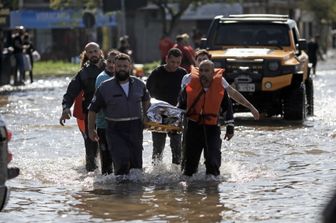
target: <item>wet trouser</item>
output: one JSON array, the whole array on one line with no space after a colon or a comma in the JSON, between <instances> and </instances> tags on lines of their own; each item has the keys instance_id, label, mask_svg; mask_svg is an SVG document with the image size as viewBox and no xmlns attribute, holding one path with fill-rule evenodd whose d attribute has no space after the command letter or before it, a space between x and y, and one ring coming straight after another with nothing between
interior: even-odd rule
<instances>
[{"instance_id":1,"label":"wet trouser","mask_svg":"<svg viewBox=\"0 0 336 223\"><path fill-rule=\"evenodd\" d=\"M184 163L184 175L191 176L197 172L199 162L202 151L204 148L204 153L206 170L206 174L211 174L215 176L220 175L221 155L221 145L222 141L220 137L220 126L212 125L201 125L189 120L187 125L187 129L185 133L185 140Z\"/></svg>"},{"instance_id":2,"label":"wet trouser","mask_svg":"<svg viewBox=\"0 0 336 223\"><path fill-rule=\"evenodd\" d=\"M16 84L24 81L25 79L25 72L23 58L23 53L15 53L14 55L16 62L16 70L14 78L14 83ZM19 77L17 77L17 71L19 71Z\"/></svg>"},{"instance_id":3,"label":"wet trouser","mask_svg":"<svg viewBox=\"0 0 336 223\"><path fill-rule=\"evenodd\" d=\"M85 146L86 156L86 170L89 172L93 171L97 168L96 161L97 154L98 148L98 143L94 141L91 140L88 136L88 116L89 115L85 114L85 134L83 135L84 137Z\"/></svg>"},{"instance_id":4,"label":"wet trouser","mask_svg":"<svg viewBox=\"0 0 336 223\"><path fill-rule=\"evenodd\" d=\"M107 174L111 174L113 172L112 167L112 158L109 150L108 149L107 141L106 136L106 129L104 128L97 128L97 132L99 139L98 145L100 156L101 167L101 171L103 175Z\"/></svg>"},{"instance_id":5,"label":"wet trouser","mask_svg":"<svg viewBox=\"0 0 336 223\"><path fill-rule=\"evenodd\" d=\"M172 155L172 163L180 165L181 161L181 134L173 133L165 133L152 132L153 147L153 151L152 156L153 161L157 160L161 161L162 159L162 154L165 146L166 138L167 134L170 138L170 144Z\"/></svg>"},{"instance_id":6,"label":"wet trouser","mask_svg":"<svg viewBox=\"0 0 336 223\"><path fill-rule=\"evenodd\" d=\"M139 118L138 120L124 121L108 121L108 126L106 130L107 139L108 147L111 153L114 169L114 175L125 175L129 173L130 169L136 168L137 169L142 169L143 133L143 123Z\"/></svg>"}]
</instances>

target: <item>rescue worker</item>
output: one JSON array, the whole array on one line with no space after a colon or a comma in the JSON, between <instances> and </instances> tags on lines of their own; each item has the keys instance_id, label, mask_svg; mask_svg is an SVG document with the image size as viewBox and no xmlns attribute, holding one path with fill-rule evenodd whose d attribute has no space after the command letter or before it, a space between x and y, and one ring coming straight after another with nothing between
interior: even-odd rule
<instances>
[{"instance_id":1,"label":"rescue worker","mask_svg":"<svg viewBox=\"0 0 336 223\"><path fill-rule=\"evenodd\" d=\"M146 86L152 98L164 101L174 106L177 104L178 95L181 89L180 86L181 81L184 76L187 73L185 69L179 67L181 63L182 59L182 53L179 49L175 48L171 48L166 56L166 65L161 65L152 71L146 82ZM165 145L167 133L170 139L170 145L172 153L172 163L179 165L181 162L181 134L177 133L170 133L152 132L153 148L152 158L154 164L158 161L162 161L162 155Z\"/></svg>"},{"instance_id":2,"label":"rescue worker","mask_svg":"<svg viewBox=\"0 0 336 223\"><path fill-rule=\"evenodd\" d=\"M85 136L84 136L86 156L86 169L88 172L93 171L97 168L96 161L98 146L97 142L91 140L88 136L87 119L87 115L88 111L87 108L94 94L95 90L95 86L96 76L104 70L103 55L98 44L94 42L89 42L85 47L85 53L89 60L84 66L71 81L68 86L66 92L63 97L62 106L63 110L60 119L60 123L62 126L66 123L64 122L71 117L71 113L70 109L73 104L75 99L80 93L82 90L84 97L82 102L82 106L85 119Z\"/></svg>"},{"instance_id":3,"label":"rescue worker","mask_svg":"<svg viewBox=\"0 0 336 223\"><path fill-rule=\"evenodd\" d=\"M100 156L101 166L101 171L103 175L110 174L113 172L112 163L112 159L109 151L108 148L106 137L106 130L107 124L106 122L104 113L102 111L97 114L96 119L96 126L97 132L99 139L98 144ZM116 50L110 50L107 54L107 56L105 61L106 67L105 65L105 70L98 75L96 81L95 85L96 89L99 87L102 82L114 76L115 69L115 65L114 63L115 57L120 53Z\"/></svg>"},{"instance_id":4,"label":"rescue worker","mask_svg":"<svg viewBox=\"0 0 336 223\"><path fill-rule=\"evenodd\" d=\"M250 110L255 120L258 120L260 117L259 111L241 94L236 90L228 84L228 83L224 78L223 80L223 84L225 89L230 97L238 103L247 108ZM207 50L203 49L196 51L195 62L196 60L196 67L192 67L192 72L197 73L199 64L204 60L210 60L211 56ZM190 81L191 75L192 74L188 74L183 77L183 78L181 82L181 88L183 89L188 82Z\"/></svg>"},{"instance_id":5,"label":"rescue worker","mask_svg":"<svg viewBox=\"0 0 336 223\"><path fill-rule=\"evenodd\" d=\"M186 110L187 127L185 133L185 152L184 156L185 161L183 175L191 176L197 172L199 161L203 149L204 151L206 174L216 176L220 175L221 157L221 147L222 141L220 137L221 131L219 123L219 114L226 111L226 122L227 120L226 133L224 139L229 140L233 137L234 133L232 105L229 100L228 96L223 84L223 69L217 69L215 73L213 61L205 60L200 63L199 72L192 72L191 75L190 80L182 91L179 100L179 107Z\"/></svg>"},{"instance_id":6,"label":"rescue worker","mask_svg":"<svg viewBox=\"0 0 336 223\"><path fill-rule=\"evenodd\" d=\"M94 141L98 141L99 137L95 128L96 113L103 109L107 123L107 127L106 132L108 147L111 153L114 169L114 174L118 176L117 180L123 180L124 176L128 175L131 169L142 170L143 132L143 117L149 107L150 101L150 97L144 82L134 76L130 76L132 72L132 65L130 56L126 54L120 53L115 58L115 73L114 77L104 82L99 86L89 107L89 126L89 137Z\"/></svg>"}]
</instances>

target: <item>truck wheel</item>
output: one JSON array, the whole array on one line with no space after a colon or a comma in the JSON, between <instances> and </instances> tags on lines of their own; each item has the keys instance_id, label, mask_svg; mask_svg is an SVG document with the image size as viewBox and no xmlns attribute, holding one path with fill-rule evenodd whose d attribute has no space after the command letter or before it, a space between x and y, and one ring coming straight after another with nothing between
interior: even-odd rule
<instances>
[{"instance_id":1,"label":"truck wheel","mask_svg":"<svg viewBox=\"0 0 336 223\"><path fill-rule=\"evenodd\" d=\"M304 121L304 120L306 116L306 108L305 104L306 98L305 86L306 85L302 84L298 87L296 87L290 90L288 94L286 96L284 100L284 119L287 120Z\"/></svg>"},{"instance_id":2,"label":"truck wheel","mask_svg":"<svg viewBox=\"0 0 336 223\"><path fill-rule=\"evenodd\" d=\"M306 84L306 94L308 107L307 110L307 115L312 116L314 115L314 94L313 81L311 77L309 77L306 81L305 86Z\"/></svg>"}]
</instances>

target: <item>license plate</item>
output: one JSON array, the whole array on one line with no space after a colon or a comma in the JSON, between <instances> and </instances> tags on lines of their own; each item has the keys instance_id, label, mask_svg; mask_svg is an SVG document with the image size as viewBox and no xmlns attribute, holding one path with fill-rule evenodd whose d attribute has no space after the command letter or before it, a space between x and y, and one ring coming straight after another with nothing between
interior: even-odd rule
<instances>
[{"instance_id":1,"label":"license plate","mask_svg":"<svg viewBox=\"0 0 336 223\"><path fill-rule=\"evenodd\" d=\"M241 92L255 92L255 84L245 83L239 83L241 84L237 84L237 90Z\"/></svg>"}]
</instances>

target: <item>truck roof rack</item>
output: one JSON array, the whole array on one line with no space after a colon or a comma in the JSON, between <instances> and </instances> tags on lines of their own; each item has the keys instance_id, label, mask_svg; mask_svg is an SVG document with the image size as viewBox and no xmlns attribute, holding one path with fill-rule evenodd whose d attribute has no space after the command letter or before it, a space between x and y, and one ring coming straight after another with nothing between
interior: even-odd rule
<instances>
[{"instance_id":1,"label":"truck roof rack","mask_svg":"<svg viewBox=\"0 0 336 223\"><path fill-rule=\"evenodd\" d=\"M289 16L288 15L272 14L233 14L228 16L230 17L228 18L272 18L285 19L289 19Z\"/></svg>"}]
</instances>

